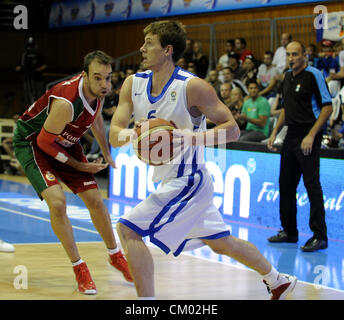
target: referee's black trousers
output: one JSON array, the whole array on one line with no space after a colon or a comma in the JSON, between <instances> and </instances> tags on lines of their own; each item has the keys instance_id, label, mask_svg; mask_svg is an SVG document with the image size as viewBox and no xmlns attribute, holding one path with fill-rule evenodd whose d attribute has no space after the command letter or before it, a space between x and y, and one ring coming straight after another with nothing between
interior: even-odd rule
<instances>
[{"instance_id":1,"label":"referee's black trousers","mask_svg":"<svg viewBox=\"0 0 344 320\"><path fill-rule=\"evenodd\" d=\"M282 147L281 154L279 186L280 192L280 217L283 230L290 235L298 235L297 224L297 207L296 190L302 175L310 204L310 212L309 225L315 238L320 239L327 240L327 229L325 219L325 213L322 188L320 182L320 152L322 135L318 134L315 138L313 144L311 155L304 155L301 149L301 143L306 134L294 131L289 129Z\"/></svg>"}]
</instances>

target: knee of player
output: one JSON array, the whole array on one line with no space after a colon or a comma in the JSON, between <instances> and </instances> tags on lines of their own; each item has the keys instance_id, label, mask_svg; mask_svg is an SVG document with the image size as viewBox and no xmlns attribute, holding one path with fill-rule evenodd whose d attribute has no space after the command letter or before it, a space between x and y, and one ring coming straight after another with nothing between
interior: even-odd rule
<instances>
[{"instance_id":1,"label":"knee of player","mask_svg":"<svg viewBox=\"0 0 344 320\"><path fill-rule=\"evenodd\" d=\"M240 250L239 251L239 247L237 244L236 238L235 238L231 236L227 236L229 237L225 237L218 239L205 242L216 254L223 255L236 256Z\"/></svg>"},{"instance_id":2,"label":"knee of player","mask_svg":"<svg viewBox=\"0 0 344 320\"><path fill-rule=\"evenodd\" d=\"M89 201L87 205L88 209L92 212L95 212L108 213L107 209L102 198L100 197L96 197Z\"/></svg>"},{"instance_id":3,"label":"knee of player","mask_svg":"<svg viewBox=\"0 0 344 320\"><path fill-rule=\"evenodd\" d=\"M66 203L66 199L64 198L53 198L55 199L50 199L47 203L51 214L58 215L65 215L67 206Z\"/></svg>"},{"instance_id":4,"label":"knee of player","mask_svg":"<svg viewBox=\"0 0 344 320\"><path fill-rule=\"evenodd\" d=\"M119 222L116 224L116 228L118 235L122 238L120 239L127 240L137 238L141 238L137 233L129 228L125 225Z\"/></svg>"}]
</instances>

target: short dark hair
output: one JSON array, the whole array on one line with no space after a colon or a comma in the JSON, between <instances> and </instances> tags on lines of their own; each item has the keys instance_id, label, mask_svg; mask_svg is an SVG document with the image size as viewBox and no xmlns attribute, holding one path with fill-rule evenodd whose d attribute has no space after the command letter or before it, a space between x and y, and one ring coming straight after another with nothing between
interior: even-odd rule
<instances>
[{"instance_id":1,"label":"short dark hair","mask_svg":"<svg viewBox=\"0 0 344 320\"><path fill-rule=\"evenodd\" d=\"M232 46L233 48L235 45L234 40L232 39L230 39L226 41L226 43L230 43Z\"/></svg>"},{"instance_id":2,"label":"short dark hair","mask_svg":"<svg viewBox=\"0 0 344 320\"><path fill-rule=\"evenodd\" d=\"M274 53L273 52L268 50L269 51L265 51L265 54L270 55L272 58L274 55Z\"/></svg>"},{"instance_id":3,"label":"short dark hair","mask_svg":"<svg viewBox=\"0 0 344 320\"><path fill-rule=\"evenodd\" d=\"M239 40L241 44L243 44L246 48L247 44L246 39L244 38L239 37L234 40Z\"/></svg>"},{"instance_id":4,"label":"short dark hair","mask_svg":"<svg viewBox=\"0 0 344 320\"><path fill-rule=\"evenodd\" d=\"M146 27L143 32L145 37L149 33L153 34L158 36L161 46L164 48L168 45L173 45L173 51L172 58L175 63L182 57L186 47L186 31L184 25L178 21L172 21L166 20L153 22Z\"/></svg>"},{"instance_id":5,"label":"short dark hair","mask_svg":"<svg viewBox=\"0 0 344 320\"><path fill-rule=\"evenodd\" d=\"M255 78L251 78L253 79L248 80L247 84L247 88L248 88L250 84L255 84L259 89L259 86L257 80Z\"/></svg>"},{"instance_id":6,"label":"short dark hair","mask_svg":"<svg viewBox=\"0 0 344 320\"><path fill-rule=\"evenodd\" d=\"M227 54L228 56L228 58L233 58L239 62L240 60L240 56L236 53L233 51Z\"/></svg>"},{"instance_id":7,"label":"short dark hair","mask_svg":"<svg viewBox=\"0 0 344 320\"><path fill-rule=\"evenodd\" d=\"M105 52L99 50L95 50L85 55L83 63L83 72L84 70L87 74L89 70L89 66L93 60L97 60L100 64L108 65L108 64L112 65L113 61L113 58L105 53Z\"/></svg>"},{"instance_id":8,"label":"short dark hair","mask_svg":"<svg viewBox=\"0 0 344 320\"><path fill-rule=\"evenodd\" d=\"M227 66L222 69L223 70L229 70L231 74L233 74L233 70L229 67Z\"/></svg>"},{"instance_id":9,"label":"short dark hair","mask_svg":"<svg viewBox=\"0 0 344 320\"><path fill-rule=\"evenodd\" d=\"M311 43L307 46L307 48L310 47L314 50L315 53L317 50L317 46L315 44Z\"/></svg>"}]
</instances>

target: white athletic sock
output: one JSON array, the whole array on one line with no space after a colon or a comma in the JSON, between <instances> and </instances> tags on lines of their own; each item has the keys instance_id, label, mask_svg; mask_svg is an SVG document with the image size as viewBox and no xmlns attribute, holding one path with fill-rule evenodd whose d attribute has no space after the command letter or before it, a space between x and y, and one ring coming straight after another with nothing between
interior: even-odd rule
<instances>
[{"instance_id":1,"label":"white athletic sock","mask_svg":"<svg viewBox=\"0 0 344 320\"><path fill-rule=\"evenodd\" d=\"M108 249L108 252L110 255L120 252L120 249L117 247L113 249Z\"/></svg>"},{"instance_id":2,"label":"white athletic sock","mask_svg":"<svg viewBox=\"0 0 344 320\"><path fill-rule=\"evenodd\" d=\"M139 297L136 299L141 300L156 300L156 298L154 297Z\"/></svg>"},{"instance_id":3,"label":"white athletic sock","mask_svg":"<svg viewBox=\"0 0 344 320\"><path fill-rule=\"evenodd\" d=\"M72 264L73 267L79 265L84 262L81 258L79 260L73 263Z\"/></svg>"},{"instance_id":4,"label":"white athletic sock","mask_svg":"<svg viewBox=\"0 0 344 320\"><path fill-rule=\"evenodd\" d=\"M267 274L263 276L263 280L265 280L268 285L269 285L271 289L275 288L278 283L278 277L279 273L272 265L272 267L271 271Z\"/></svg>"}]
</instances>

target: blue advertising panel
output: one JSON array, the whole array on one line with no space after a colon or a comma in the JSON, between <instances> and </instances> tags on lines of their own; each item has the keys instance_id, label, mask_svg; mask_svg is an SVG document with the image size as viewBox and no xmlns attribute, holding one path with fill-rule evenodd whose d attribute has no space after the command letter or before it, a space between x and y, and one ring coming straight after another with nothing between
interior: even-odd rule
<instances>
[{"instance_id":1,"label":"blue advertising panel","mask_svg":"<svg viewBox=\"0 0 344 320\"><path fill-rule=\"evenodd\" d=\"M214 180L214 203L223 215L226 222L230 223L232 221L259 227L280 228L279 211L279 188L278 184L280 155L272 153L206 148L205 155L206 165ZM117 214L121 215L127 210L134 206L160 186L152 181L153 168L140 161L133 152L131 146L112 149L112 154L118 169L110 169L109 198L125 204L122 211ZM321 158L321 181L323 189L328 231L328 236L333 239L344 240L344 186L340 173L344 171L344 161L340 159ZM298 217L298 228L300 233L311 234L308 224L309 220L309 203L306 190L301 179L297 193Z\"/></svg>"},{"instance_id":2,"label":"blue advertising panel","mask_svg":"<svg viewBox=\"0 0 344 320\"><path fill-rule=\"evenodd\" d=\"M67 0L63 1L53 2L50 10L49 27L54 28L76 26L103 23L152 18L175 16L223 11L276 6L306 3L316 3L325 2L325 0L316 1L314 0Z\"/></svg>"}]
</instances>

